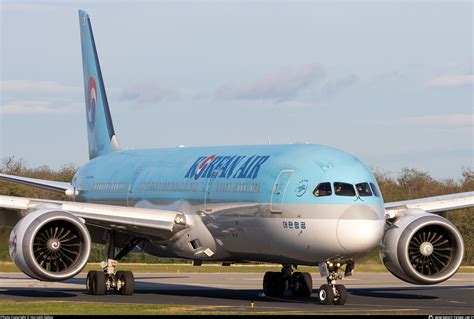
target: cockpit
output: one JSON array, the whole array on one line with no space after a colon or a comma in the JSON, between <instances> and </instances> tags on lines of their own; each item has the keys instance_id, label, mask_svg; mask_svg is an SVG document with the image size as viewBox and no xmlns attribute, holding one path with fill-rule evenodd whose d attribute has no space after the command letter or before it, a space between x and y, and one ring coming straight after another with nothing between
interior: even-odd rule
<instances>
[{"instance_id":1,"label":"cockpit","mask_svg":"<svg viewBox=\"0 0 474 319\"><path fill-rule=\"evenodd\" d=\"M317 185L312 194L317 197L332 196L333 194L336 196L357 197L368 197L373 196L380 197L380 193L377 187L374 183L370 182L362 182L354 185L349 183L341 182L333 182L332 184L329 182L322 182Z\"/></svg>"}]
</instances>

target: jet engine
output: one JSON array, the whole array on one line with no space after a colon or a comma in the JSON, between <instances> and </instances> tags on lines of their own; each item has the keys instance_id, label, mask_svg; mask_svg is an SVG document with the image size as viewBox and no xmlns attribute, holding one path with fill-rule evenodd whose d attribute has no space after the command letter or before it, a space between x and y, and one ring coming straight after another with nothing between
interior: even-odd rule
<instances>
[{"instance_id":1,"label":"jet engine","mask_svg":"<svg viewBox=\"0 0 474 319\"><path fill-rule=\"evenodd\" d=\"M456 273L463 259L464 247L462 236L456 227L448 220L440 216L429 213L419 209L411 209L405 211L404 215L389 226L382 241L381 259L388 270L396 277L409 283L426 285L439 283L446 280Z\"/></svg>"},{"instance_id":2,"label":"jet engine","mask_svg":"<svg viewBox=\"0 0 474 319\"><path fill-rule=\"evenodd\" d=\"M91 240L89 232L81 219L67 211L52 209L39 209L27 215L18 222L11 233L9 241L9 252L12 259L21 271L33 278L45 281L62 281L75 276L83 269L87 262L90 252Z\"/></svg>"}]
</instances>

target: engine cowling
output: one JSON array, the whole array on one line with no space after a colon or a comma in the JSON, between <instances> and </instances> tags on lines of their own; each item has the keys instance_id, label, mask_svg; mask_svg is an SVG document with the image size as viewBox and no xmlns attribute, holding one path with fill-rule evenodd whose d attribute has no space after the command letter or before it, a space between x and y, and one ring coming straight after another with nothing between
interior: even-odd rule
<instances>
[{"instance_id":1,"label":"engine cowling","mask_svg":"<svg viewBox=\"0 0 474 319\"><path fill-rule=\"evenodd\" d=\"M91 240L89 232L82 220L69 212L55 209L39 209L27 215L16 224L10 235L9 244L9 252L12 259L21 271L33 278L45 281L62 281L75 276L83 269L87 262L90 252Z\"/></svg>"},{"instance_id":2,"label":"engine cowling","mask_svg":"<svg viewBox=\"0 0 474 319\"><path fill-rule=\"evenodd\" d=\"M410 283L427 285L440 283L454 275L460 266L464 255L464 246L462 237L459 231L451 222L444 218L418 209L406 210L404 215L388 228L382 241L381 258L385 266L392 274L400 279Z\"/></svg>"}]
</instances>

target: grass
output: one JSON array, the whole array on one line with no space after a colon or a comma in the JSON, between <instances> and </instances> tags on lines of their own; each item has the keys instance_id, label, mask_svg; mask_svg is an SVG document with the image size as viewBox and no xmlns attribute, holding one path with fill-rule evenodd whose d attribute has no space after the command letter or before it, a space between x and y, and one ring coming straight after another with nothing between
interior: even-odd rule
<instances>
[{"instance_id":1,"label":"grass","mask_svg":"<svg viewBox=\"0 0 474 319\"><path fill-rule=\"evenodd\" d=\"M41 315L45 316L54 315L121 315L125 314L142 315L288 315L319 315L355 314L354 310L336 309L322 309L318 311L290 310L284 310L280 308L278 312L273 308L260 308L257 303L253 310L250 305L234 307L232 306L222 306L172 305L131 304L86 302L46 301L14 301L0 300L0 307L1 315ZM370 312L363 311L356 314L410 314L417 309L406 309L392 309L374 310Z\"/></svg>"},{"instance_id":2,"label":"grass","mask_svg":"<svg viewBox=\"0 0 474 319\"><path fill-rule=\"evenodd\" d=\"M222 266L219 264L211 264L199 266L194 266L190 264L147 264L125 263L119 263L117 269L133 271L135 273L216 273L214 272L223 273L264 273L268 271L281 271L281 265L271 264L267 264L253 265L243 264L227 266ZM0 262L0 272L21 272L13 262ZM357 268L357 271L363 271L378 272L385 271L384 266L375 264L373 265L366 265ZM100 265L97 263L88 263L86 267L83 269L82 273L86 273L90 270L96 270L100 269ZM312 272L318 272L318 267L300 266L297 271Z\"/></svg>"},{"instance_id":3,"label":"grass","mask_svg":"<svg viewBox=\"0 0 474 319\"><path fill-rule=\"evenodd\" d=\"M270 307L261 307L257 302L253 310L249 304L236 307L232 306L217 306L209 305L205 306L193 305L185 305L163 304L159 305L151 304L142 304L87 302L45 301L18 301L0 300L0 308L1 316L10 315L36 315L40 316L59 315L122 315L126 314L141 315L287 315L349 315L353 314L362 315L401 315L414 314L417 309L407 307L406 309L374 309L369 311L365 310L358 312L354 312L354 309L345 309L342 307L339 309L320 309L317 311L293 310L277 309ZM455 311L449 315L462 315ZM416 312L419 315L423 313Z\"/></svg>"},{"instance_id":4,"label":"grass","mask_svg":"<svg viewBox=\"0 0 474 319\"><path fill-rule=\"evenodd\" d=\"M222 311L215 311L217 307L208 306L172 305L125 304L85 302L47 301L21 301L23 302L0 300L0 310L2 315L29 315L33 314L40 315L75 315L79 314L84 315L121 315L125 314L144 315L177 315L194 314L199 315L218 314ZM249 311L238 311L224 312L227 314L249 314L251 310L249 305Z\"/></svg>"},{"instance_id":5,"label":"grass","mask_svg":"<svg viewBox=\"0 0 474 319\"><path fill-rule=\"evenodd\" d=\"M194 273L198 272L207 273L223 272L234 273L264 273L268 271L281 271L281 265L271 264L260 264L256 265L252 264L240 264L228 266L222 266L219 264L211 264L199 266L193 266L190 264L147 264L125 263L119 263L118 269L133 271L135 273ZM382 264L372 263L357 263L355 270L357 272L389 272ZM0 272L21 272L13 262L0 262ZM97 270L101 268L98 263L89 263L81 273L86 273L90 270ZM318 272L318 267L300 266L297 271L308 272ZM462 266L458 272L461 273L474 273L474 266Z\"/></svg>"}]
</instances>

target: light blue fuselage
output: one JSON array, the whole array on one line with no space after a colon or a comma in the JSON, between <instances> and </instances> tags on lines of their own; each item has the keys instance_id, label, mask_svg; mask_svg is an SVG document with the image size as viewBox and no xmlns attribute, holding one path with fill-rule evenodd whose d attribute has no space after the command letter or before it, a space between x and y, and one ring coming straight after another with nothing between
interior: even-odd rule
<instances>
[{"instance_id":1,"label":"light blue fuselage","mask_svg":"<svg viewBox=\"0 0 474 319\"><path fill-rule=\"evenodd\" d=\"M172 205L178 201L189 203L191 208L185 213L200 219L211 235L210 243L204 240L203 247L213 247L215 253L212 257L182 248L151 244L147 251L153 254L205 260L251 260L309 264L314 264L327 259L346 259L365 254L378 244L383 234L384 220L383 200L381 196L339 196L335 194L333 182L342 182L354 185L365 182L377 185L374 176L362 162L348 153L324 145L293 144L287 145L226 146L218 147L181 147L177 148L119 151L95 158L79 169L73 180L73 185L82 191L76 200L80 201L131 206ZM328 181L332 186L332 195L316 197L313 193L317 185Z\"/></svg>"}]
</instances>

